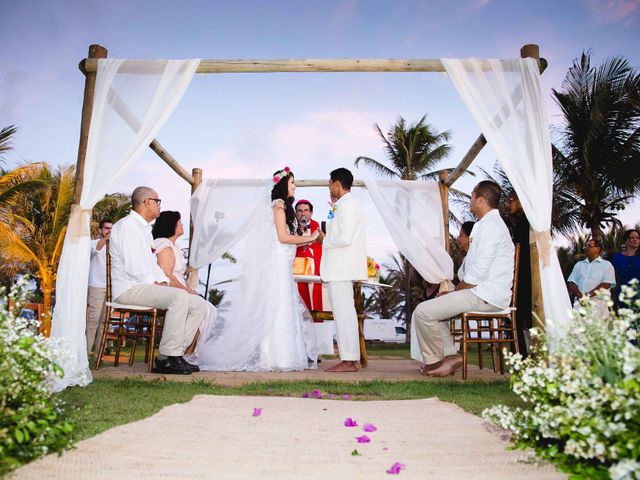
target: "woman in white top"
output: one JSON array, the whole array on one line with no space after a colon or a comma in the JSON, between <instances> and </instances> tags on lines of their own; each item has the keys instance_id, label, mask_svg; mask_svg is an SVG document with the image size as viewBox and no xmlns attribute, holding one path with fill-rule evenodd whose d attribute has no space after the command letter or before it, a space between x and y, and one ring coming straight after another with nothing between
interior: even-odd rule
<instances>
[{"instance_id":1,"label":"woman in white top","mask_svg":"<svg viewBox=\"0 0 640 480\"><path fill-rule=\"evenodd\" d=\"M187 284L186 277L187 264L182 251L176 244L177 239L185 233L180 213L175 211L163 211L156 220L152 232L154 243L153 248L157 258L158 264L170 281L170 286L183 289L194 295L199 294ZM217 313L216 308L208 302L209 307L206 314L201 323L193 342L186 350L185 354L192 354L200 337L206 338L213 325Z\"/></svg>"}]
</instances>

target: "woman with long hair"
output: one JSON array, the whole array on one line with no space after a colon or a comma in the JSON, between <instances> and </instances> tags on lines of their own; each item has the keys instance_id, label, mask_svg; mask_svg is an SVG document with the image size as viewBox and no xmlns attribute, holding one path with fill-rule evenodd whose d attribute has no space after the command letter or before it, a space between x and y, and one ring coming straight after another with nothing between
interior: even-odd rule
<instances>
[{"instance_id":1,"label":"woman with long hair","mask_svg":"<svg viewBox=\"0 0 640 480\"><path fill-rule=\"evenodd\" d=\"M622 285L628 285L632 279L638 279L640 282L640 232L636 228L626 230L623 235L623 240L624 244L622 250L618 252L612 257L611 262L613 264L616 276L616 285L615 294L616 300L620 293Z\"/></svg>"},{"instance_id":2,"label":"woman with long hair","mask_svg":"<svg viewBox=\"0 0 640 480\"><path fill-rule=\"evenodd\" d=\"M235 288L229 292L229 308L219 312L219 320L214 327L211 336L196 347L199 367L204 370L227 371L293 371L316 367L317 351L312 321L300 297L293 276L293 263L297 246L313 243L319 237L319 231L308 237L295 235L297 224L293 205L295 189L294 173L287 167L272 174L270 193L271 201L266 197L252 220L244 251L240 258L240 273Z\"/></svg>"},{"instance_id":3,"label":"woman with long hair","mask_svg":"<svg viewBox=\"0 0 640 480\"><path fill-rule=\"evenodd\" d=\"M180 213L176 211L162 211L156 220L152 229L152 235L154 239L154 249L158 264L170 281L170 286L183 289L194 295L199 295L196 291L188 285L186 273L187 264L182 251L176 244L177 239L185 233ZM210 330L216 317L217 311L212 304L208 303L208 308L192 343L186 350L185 354L192 354L199 339L206 336ZM190 358L192 364L196 359Z\"/></svg>"}]
</instances>

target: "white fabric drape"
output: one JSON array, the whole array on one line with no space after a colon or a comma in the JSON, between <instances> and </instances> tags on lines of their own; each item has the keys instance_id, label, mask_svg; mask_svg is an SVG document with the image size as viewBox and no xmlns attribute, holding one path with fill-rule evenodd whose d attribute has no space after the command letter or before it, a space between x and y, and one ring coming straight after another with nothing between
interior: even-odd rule
<instances>
[{"instance_id":1,"label":"white fabric drape","mask_svg":"<svg viewBox=\"0 0 640 480\"><path fill-rule=\"evenodd\" d=\"M541 89L538 63L533 59L496 60L478 59L441 59L448 75L488 142L494 150L501 165L517 193L532 228L536 233L536 241L540 257L541 282L547 332L552 340L562 336L563 327L568 321L568 312L571 307L556 252L551 243L550 231L553 188L552 156L547 113Z\"/></svg>"},{"instance_id":2,"label":"white fabric drape","mask_svg":"<svg viewBox=\"0 0 640 480\"><path fill-rule=\"evenodd\" d=\"M56 287L56 302L53 316L51 337L63 340L69 349L61 361L65 376L54 388L60 390L72 385L87 385L91 380L86 352L86 300L90 255L90 209L109 191L117 188L117 183L131 164L151 142L179 102L190 83L201 60L144 61L107 59L98 61L92 116L82 182L83 188L79 207L73 209L58 269Z\"/></svg>"},{"instance_id":3,"label":"white fabric drape","mask_svg":"<svg viewBox=\"0 0 640 480\"><path fill-rule=\"evenodd\" d=\"M191 212L194 229L191 247L190 265L195 268L202 268L220 257L246 235L257 211L266 204L270 206L270 191L272 187L272 179L205 179L191 196Z\"/></svg>"},{"instance_id":4,"label":"white fabric drape","mask_svg":"<svg viewBox=\"0 0 640 480\"><path fill-rule=\"evenodd\" d=\"M444 281L453 279L453 262L445 248L445 235L441 200L437 182L390 180L371 180L364 180L369 193L398 249L425 280L431 283L438 284ZM415 325L411 323L411 357L422 362L422 357L415 332Z\"/></svg>"}]
</instances>

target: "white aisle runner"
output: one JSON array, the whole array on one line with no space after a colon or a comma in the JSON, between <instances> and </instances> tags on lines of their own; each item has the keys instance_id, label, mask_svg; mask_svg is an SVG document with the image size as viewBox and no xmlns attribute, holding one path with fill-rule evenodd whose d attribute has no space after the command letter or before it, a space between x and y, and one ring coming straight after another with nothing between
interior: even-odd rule
<instances>
[{"instance_id":1,"label":"white aisle runner","mask_svg":"<svg viewBox=\"0 0 640 480\"><path fill-rule=\"evenodd\" d=\"M369 402L272 397L200 396L185 404L175 404L144 420L115 428L79 443L77 448L60 457L52 455L19 469L14 479L114 479L118 478L217 479L405 479L566 479L549 466L542 468L517 462L523 453L505 451L506 442L487 429L482 419L466 412L454 405L435 399ZM385 473L397 461L407 466L396 475ZM372 423L378 430L369 433L362 431L365 423ZM344 427L347 416L358 422L358 427ZM356 437L365 435L372 440L368 443L357 443ZM254 408L262 408L260 416L253 416ZM351 455L356 449L361 455Z\"/></svg>"}]
</instances>

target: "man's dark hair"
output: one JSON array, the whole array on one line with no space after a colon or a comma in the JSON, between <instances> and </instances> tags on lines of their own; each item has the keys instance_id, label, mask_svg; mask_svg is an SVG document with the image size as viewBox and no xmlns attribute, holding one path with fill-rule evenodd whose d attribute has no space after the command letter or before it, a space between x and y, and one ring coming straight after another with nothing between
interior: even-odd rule
<instances>
[{"instance_id":1,"label":"man's dark hair","mask_svg":"<svg viewBox=\"0 0 640 480\"><path fill-rule=\"evenodd\" d=\"M345 190L350 190L352 186L354 178L352 174L348 169L342 167L332 171L330 174L330 179L333 181L338 181L342 186Z\"/></svg>"},{"instance_id":2,"label":"man's dark hair","mask_svg":"<svg viewBox=\"0 0 640 480\"><path fill-rule=\"evenodd\" d=\"M590 242L593 242L597 248L598 247L601 251L602 249L602 241L598 238L594 237L590 237L585 243L585 245Z\"/></svg>"},{"instance_id":3,"label":"man's dark hair","mask_svg":"<svg viewBox=\"0 0 640 480\"><path fill-rule=\"evenodd\" d=\"M113 224L114 222L110 219L101 219L99 223L99 228L102 229L106 223L108 223Z\"/></svg>"},{"instance_id":4,"label":"man's dark hair","mask_svg":"<svg viewBox=\"0 0 640 480\"><path fill-rule=\"evenodd\" d=\"M306 200L300 200L296 203L295 208L297 212L297 207L300 205L308 205L311 213L313 213L313 206L310 201Z\"/></svg>"},{"instance_id":5,"label":"man's dark hair","mask_svg":"<svg viewBox=\"0 0 640 480\"><path fill-rule=\"evenodd\" d=\"M500 186L496 183L489 180L485 180L478 183L474 189L474 191L478 197L483 197L491 208L498 208L501 196L502 191Z\"/></svg>"},{"instance_id":6,"label":"man's dark hair","mask_svg":"<svg viewBox=\"0 0 640 480\"><path fill-rule=\"evenodd\" d=\"M177 224L181 217L180 213L176 211L162 211L154 223L152 231L152 235L154 239L161 238L167 238L172 237L175 233Z\"/></svg>"}]
</instances>

